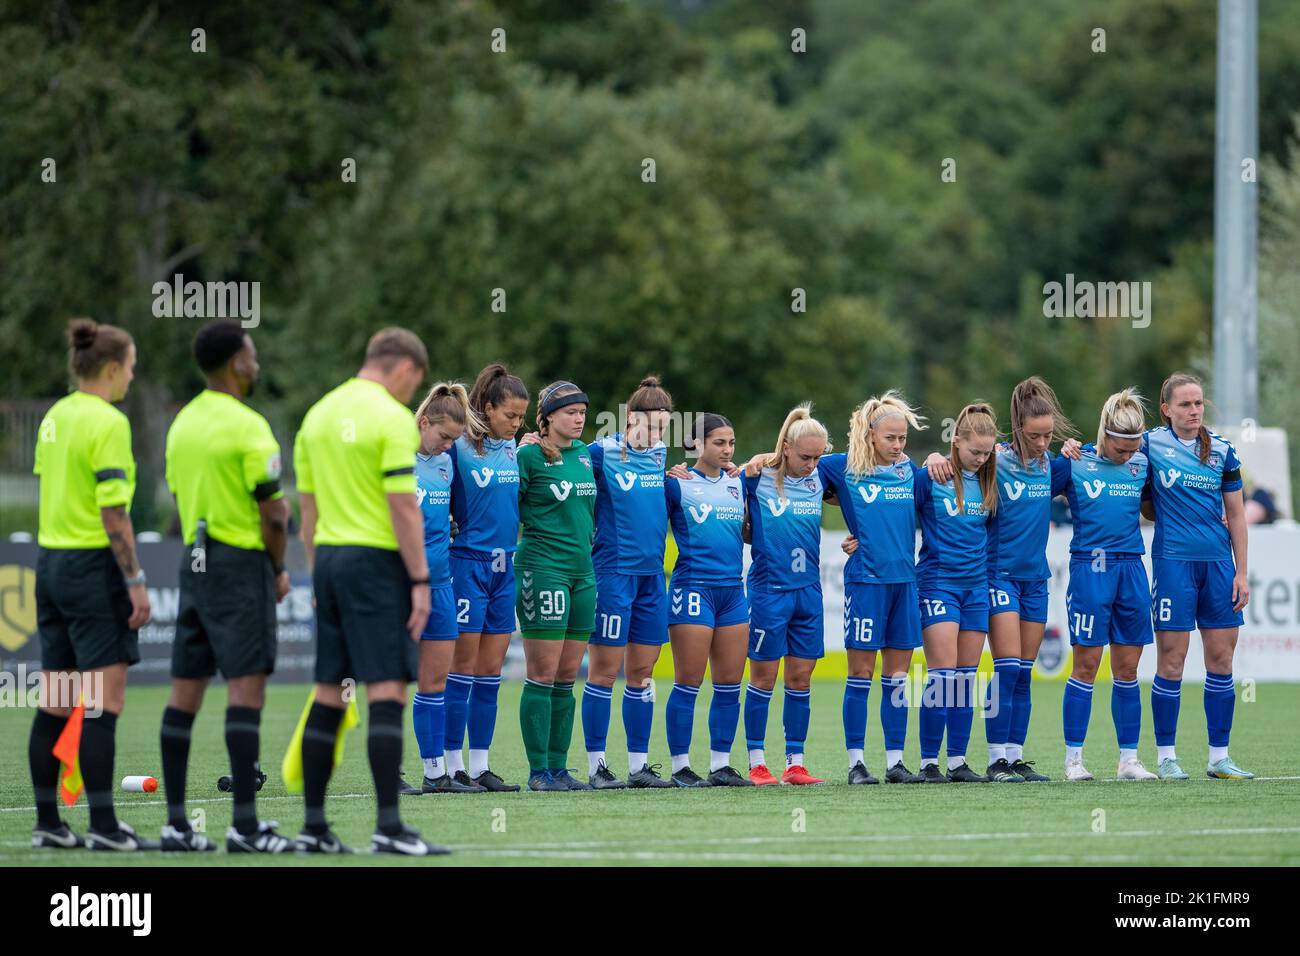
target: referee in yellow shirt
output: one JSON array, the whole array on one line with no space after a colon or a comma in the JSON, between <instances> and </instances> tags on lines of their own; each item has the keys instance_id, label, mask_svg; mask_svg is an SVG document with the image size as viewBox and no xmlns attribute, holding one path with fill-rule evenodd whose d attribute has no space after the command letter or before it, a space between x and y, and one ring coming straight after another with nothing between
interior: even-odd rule
<instances>
[{"instance_id":1,"label":"referee in yellow shirt","mask_svg":"<svg viewBox=\"0 0 1300 956\"><path fill-rule=\"evenodd\" d=\"M280 487L281 451L265 418L244 403L258 380L259 369L254 341L237 322L217 319L201 328L193 340L193 354L208 386L177 414L166 439L166 479L176 499L185 544L179 573L180 595L172 662L172 690L161 721L160 744L168 820L162 831L161 850L184 852L215 850L215 842L191 829L184 804L191 730L209 681L219 668L229 687L224 732L233 778L233 813L225 844L229 852L280 853L293 849L291 841L257 820L255 806L261 718L266 682L276 660L276 605L290 590L284 564L289 510Z\"/></svg>"},{"instance_id":2,"label":"referee in yellow shirt","mask_svg":"<svg viewBox=\"0 0 1300 956\"><path fill-rule=\"evenodd\" d=\"M138 560L129 509L136 487L129 421L112 403L123 400L133 378L137 350L130 335L122 329L76 318L68 326L70 372L77 387L51 407L39 426L33 471L39 476L39 547L35 584L41 656L40 703L29 738L29 759L37 809L34 848L71 848L84 845L97 850L130 851L159 848L116 818L112 799L116 723L124 705L127 668L140 660L137 632L151 617L145 577ZM64 824L58 815L59 761L51 752L78 702L86 703L79 758L90 814L90 826L84 841Z\"/></svg>"},{"instance_id":3,"label":"referee in yellow shirt","mask_svg":"<svg viewBox=\"0 0 1300 956\"><path fill-rule=\"evenodd\" d=\"M335 853L349 852L327 825L324 797L332 770L335 741L346 703L344 680L366 684L368 704L368 753L378 802L377 825L372 844L374 851L417 856L448 852L430 844L399 819L398 798L407 686L417 673L417 648L430 608L429 575L423 540L423 522L416 496L415 461L420 439L414 416L407 406L429 367L426 349L416 335L404 329L386 328L370 338L363 366L357 375L328 393L307 412L295 441L294 458L308 561L312 562L317 614L316 692L301 743L306 821L297 846L304 852Z\"/></svg>"}]
</instances>

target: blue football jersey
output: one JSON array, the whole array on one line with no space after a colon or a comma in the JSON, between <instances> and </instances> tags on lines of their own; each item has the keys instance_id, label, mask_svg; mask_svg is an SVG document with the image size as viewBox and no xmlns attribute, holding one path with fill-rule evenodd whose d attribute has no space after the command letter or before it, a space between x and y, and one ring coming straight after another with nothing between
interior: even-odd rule
<instances>
[{"instance_id":1,"label":"blue football jersey","mask_svg":"<svg viewBox=\"0 0 1300 956\"><path fill-rule=\"evenodd\" d=\"M621 433L591 442L590 450L597 491L592 559L594 571L638 575L663 573L666 536L668 523L664 500L666 449L662 442L641 452L624 445Z\"/></svg>"},{"instance_id":2,"label":"blue football jersey","mask_svg":"<svg viewBox=\"0 0 1300 956\"><path fill-rule=\"evenodd\" d=\"M1023 463L1010 443L1001 443L997 449L997 475L999 494L997 520L990 524L990 577L1030 581L1048 580L1052 574L1045 556L1050 527L1051 498L1064 492L1069 473L1052 471L1050 454L1035 461Z\"/></svg>"},{"instance_id":3,"label":"blue football jersey","mask_svg":"<svg viewBox=\"0 0 1300 956\"><path fill-rule=\"evenodd\" d=\"M923 588L936 585L958 589L983 588L987 583L988 525L992 516L983 506L978 476L968 472L961 473L963 500L960 508L957 501L955 481L935 483L926 468L919 468L915 476L915 504L920 520L922 542L917 565L918 584Z\"/></svg>"},{"instance_id":4,"label":"blue football jersey","mask_svg":"<svg viewBox=\"0 0 1300 956\"><path fill-rule=\"evenodd\" d=\"M483 445L483 454L479 455L470 439L463 434L448 451L453 467L451 513L458 525L458 533L450 548L459 556L487 560L497 551L512 553L516 550L519 530L519 477L515 439L485 438Z\"/></svg>"},{"instance_id":5,"label":"blue football jersey","mask_svg":"<svg viewBox=\"0 0 1300 956\"><path fill-rule=\"evenodd\" d=\"M417 500L423 517L424 540L431 585L445 585L451 582L449 555L450 535L450 512L453 465L449 453L436 456L416 455Z\"/></svg>"},{"instance_id":6,"label":"blue football jersey","mask_svg":"<svg viewBox=\"0 0 1300 956\"><path fill-rule=\"evenodd\" d=\"M693 479L686 481L668 478L665 489L667 511L678 551L678 557L672 573L673 586L691 585L706 587L736 586L742 583L744 501L741 477L730 477L724 472L712 480L692 467Z\"/></svg>"},{"instance_id":7,"label":"blue football jersey","mask_svg":"<svg viewBox=\"0 0 1300 956\"><path fill-rule=\"evenodd\" d=\"M819 461L818 469L824 483L835 491L849 531L859 542L857 549L845 564L844 583L902 583L915 581L916 517L914 495L914 476L918 468L906 458L898 462L879 466L872 472L862 475L847 473L847 453L824 455Z\"/></svg>"},{"instance_id":8,"label":"blue football jersey","mask_svg":"<svg viewBox=\"0 0 1300 956\"><path fill-rule=\"evenodd\" d=\"M1143 449L1150 461L1152 475L1149 491L1155 509L1156 519L1152 551L1154 557L1204 561L1232 559L1229 533L1223 522L1223 493L1241 489L1240 462L1234 447L1214 432L1210 432L1210 450L1206 463L1200 463L1196 439L1184 442L1166 425L1146 432Z\"/></svg>"},{"instance_id":9,"label":"blue football jersey","mask_svg":"<svg viewBox=\"0 0 1300 956\"><path fill-rule=\"evenodd\" d=\"M820 524L824 486L817 471L804 478L785 477L783 495L777 492L774 469L764 469L759 478L743 477L744 492L751 519L751 564L748 580L749 591L792 591L820 583Z\"/></svg>"},{"instance_id":10,"label":"blue football jersey","mask_svg":"<svg viewBox=\"0 0 1300 956\"><path fill-rule=\"evenodd\" d=\"M1082 447L1081 460L1075 461L1061 456L1052 461L1053 481L1066 480L1065 489L1073 524L1070 553L1088 557L1099 550L1108 555L1142 555L1145 549L1140 528L1140 504L1148 476L1148 458L1139 450L1125 464L1117 464L1101 457L1092 443Z\"/></svg>"}]
</instances>

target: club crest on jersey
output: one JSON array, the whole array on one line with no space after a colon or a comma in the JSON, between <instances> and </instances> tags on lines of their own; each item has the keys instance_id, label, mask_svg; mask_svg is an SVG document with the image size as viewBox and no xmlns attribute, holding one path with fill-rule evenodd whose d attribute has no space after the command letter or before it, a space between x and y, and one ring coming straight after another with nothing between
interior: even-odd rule
<instances>
[{"instance_id":1,"label":"club crest on jersey","mask_svg":"<svg viewBox=\"0 0 1300 956\"><path fill-rule=\"evenodd\" d=\"M1139 473L1139 467L1136 463L1130 462L1128 466L1131 477L1136 477Z\"/></svg>"},{"instance_id":2,"label":"club crest on jersey","mask_svg":"<svg viewBox=\"0 0 1300 956\"><path fill-rule=\"evenodd\" d=\"M584 465L590 469L592 466L590 457L586 455L579 455L579 461Z\"/></svg>"},{"instance_id":3,"label":"club crest on jersey","mask_svg":"<svg viewBox=\"0 0 1300 956\"><path fill-rule=\"evenodd\" d=\"M816 478L810 475L809 477L805 478L803 482L804 486L810 491L814 491L818 490L818 482Z\"/></svg>"},{"instance_id":4,"label":"club crest on jersey","mask_svg":"<svg viewBox=\"0 0 1300 956\"><path fill-rule=\"evenodd\" d=\"M906 464L901 463L894 466L894 471L897 477L901 479L907 477L908 469Z\"/></svg>"},{"instance_id":5,"label":"club crest on jersey","mask_svg":"<svg viewBox=\"0 0 1300 956\"><path fill-rule=\"evenodd\" d=\"M662 468L664 464L664 452L661 450L656 450L653 454L653 459L655 463L656 467Z\"/></svg>"},{"instance_id":6,"label":"club crest on jersey","mask_svg":"<svg viewBox=\"0 0 1300 956\"><path fill-rule=\"evenodd\" d=\"M739 491L736 487L728 486L727 490L730 494L735 500L739 500Z\"/></svg>"},{"instance_id":7,"label":"club crest on jersey","mask_svg":"<svg viewBox=\"0 0 1300 956\"><path fill-rule=\"evenodd\" d=\"M448 470L444 467L439 466L437 470L439 475L440 479L445 482L449 480L450 476Z\"/></svg>"},{"instance_id":8,"label":"club crest on jersey","mask_svg":"<svg viewBox=\"0 0 1300 956\"><path fill-rule=\"evenodd\" d=\"M1207 459L1207 463L1210 467L1214 467L1216 468L1220 466L1222 462L1222 456L1217 452L1211 452Z\"/></svg>"},{"instance_id":9,"label":"club crest on jersey","mask_svg":"<svg viewBox=\"0 0 1300 956\"><path fill-rule=\"evenodd\" d=\"M506 456L512 461L514 461L516 457L516 450L512 447L506 447L505 452Z\"/></svg>"}]
</instances>

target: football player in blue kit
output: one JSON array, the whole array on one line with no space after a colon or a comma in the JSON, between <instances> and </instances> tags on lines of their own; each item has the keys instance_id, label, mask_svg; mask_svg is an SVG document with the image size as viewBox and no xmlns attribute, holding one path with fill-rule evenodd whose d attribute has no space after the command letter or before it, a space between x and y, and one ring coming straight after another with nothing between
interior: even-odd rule
<instances>
[{"instance_id":1,"label":"football player in blue kit","mask_svg":"<svg viewBox=\"0 0 1300 956\"><path fill-rule=\"evenodd\" d=\"M667 513L664 502L667 451L662 439L670 420L673 401L655 376L644 378L627 401L627 433L603 437L589 446L597 493L592 561L596 579L596 629L590 636L589 673L582 700L582 721L588 756L590 785L597 789L617 789L625 786L606 765L605 752L614 683L621 665L626 676L622 707L628 750L628 788L669 788L678 786L647 762L655 700L652 670L668 637L668 606L664 572Z\"/></svg>"},{"instance_id":2,"label":"football player in blue kit","mask_svg":"<svg viewBox=\"0 0 1300 956\"><path fill-rule=\"evenodd\" d=\"M908 428L925 429L924 421L900 394L891 390L862 404L852 414L847 455L827 455L820 464L823 480L834 490L850 533L842 547L850 556L844 571L845 606L844 619L848 674L842 712L851 784L877 784L863 761L869 694L878 651L882 658L880 713L886 760L886 783L918 783L922 780L902 764L907 728L906 682L914 649L922 645L915 563L916 552L915 465L905 456Z\"/></svg>"},{"instance_id":3,"label":"football player in blue kit","mask_svg":"<svg viewBox=\"0 0 1300 956\"><path fill-rule=\"evenodd\" d=\"M530 399L526 384L500 364L490 364L480 372L467 396L473 413L465 431L448 450L452 463L451 513L458 531L451 545L451 566L459 632L446 690L446 757L448 773L461 784L475 784L495 792L518 792L519 784L507 784L489 768L489 752L495 728L502 667L515 625L516 594L514 560L519 532L519 478L516 438ZM468 723L469 765L467 773L461 752Z\"/></svg>"},{"instance_id":4,"label":"football player in blue kit","mask_svg":"<svg viewBox=\"0 0 1300 956\"><path fill-rule=\"evenodd\" d=\"M1145 549L1140 527L1140 505L1148 477L1148 459L1143 450L1145 404L1135 390L1127 389L1110 396L1103 407L1096 445L1085 445L1076 460L1064 455L1052 461L1053 484L1063 480L1073 522L1067 613L1074 661L1063 699L1063 720L1066 749L1065 774L1068 781L1092 780L1081 759L1091 711L1093 685L1103 649L1109 644L1114 679L1111 706L1120 753L1117 778L1127 780L1157 779L1137 758L1141 724L1141 702L1137 681L1137 668L1143 648L1153 642L1149 585L1141 557Z\"/></svg>"},{"instance_id":5,"label":"football player in blue kit","mask_svg":"<svg viewBox=\"0 0 1300 956\"><path fill-rule=\"evenodd\" d=\"M674 667L674 684L667 703L666 724L674 781L680 786L752 786L752 782L730 766L730 756L740 713L740 686L748 644L749 609L743 582L743 530L745 507L742 481L731 466L735 447L735 433L730 421L721 415L709 413L699 416L688 448L699 457L681 479L670 473L665 487L667 510L678 554L669 585L669 629ZM713 690L708 716L710 739L710 774L703 779L690 768L689 756L696 699L708 664Z\"/></svg>"},{"instance_id":6,"label":"football player in blue kit","mask_svg":"<svg viewBox=\"0 0 1300 956\"><path fill-rule=\"evenodd\" d=\"M456 781L447 771L444 755L445 719L445 687L458 634L457 617L450 562L450 513L453 465L448 450L461 435L472 415L464 386L458 383L439 383L434 385L415 413L421 441L415 464L418 502L423 516L425 548L430 574L430 612L420 640L417 687L411 716L424 769L423 784L418 788L403 783L402 794L484 792L484 788L471 782Z\"/></svg>"},{"instance_id":7,"label":"football player in blue kit","mask_svg":"<svg viewBox=\"0 0 1300 956\"><path fill-rule=\"evenodd\" d=\"M987 691L985 728L989 752L988 778L1010 782L1049 780L1023 757L1031 712L1032 673L1047 622L1049 567L1046 556L1052 498L1062 493L1068 476L1051 477L1049 448L1054 439L1063 442L1063 453L1076 456L1081 446L1051 387L1035 376L1016 384L1010 399L1011 437L997 447L998 520L989 526L989 642L995 677ZM935 452L925 463L934 481L949 481L954 471L948 458Z\"/></svg>"},{"instance_id":8,"label":"football player in blue kit","mask_svg":"<svg viewBox=\"0 0 1300 956\"><path fill-rule=\"evenodd\" d=\"M1247 567L1247 532L1239 461L1234 447L1204 425L1205 400L1199 379L1179 372L1162 384L1160 412L1164 425L1147 432L1142 446L1151 463L1150 501L1143 501L1143 513L1154 520L1152 614L1156 632L1157 672L1152 685L1151 702L1158 754L1158 775L1163 779L1187 779L1176 758L1175 743L1183 665L1193 627L1201 631L1206 671L1204 704L1209 740L1208 777L1224 779L1250 779L1253 774L1238 767L1227 754L1236 696L1232 672L1233 655L1249 594Z\"/></svg>"},{"instance_id":9,"label":"football player in blue kit","mask_svg":"<svg viewBox=\"0 0 1300 956\"><path fill-rule=\"evenodd\" d=\"M914 481L915 506L920 519L922 543L917 565L921 623L927 673L920 714L921 778L930 783L1010 782L1012 774L987 777L970 768L965 755L972 728L977 669L988 629L987 557L990 525L995 523L998 500L994 451L998 435L994 412L987 404L978 403L965 406L956 418L949 458L960 479L950 483L935 483L925 467L917 471ZM938 752L947 730L947 774L938 769Z\"/></svg>"},{"instance_id":10,"label":"football player in blue kit","mask_svg":"<svg viewBox=\"0 0 1300 956\"><path fill-rule=\"evenodd\" d=\"M764 750L769 705L782 659L785 690L783 718L787 764L779 782L801 785L822 783L804 767L804 749L810 718L810 679L817 660L824 656L823 601L820 579L820 525L824 487L817 464L830 447L826 428L811 416L811 405L802 404L786 415L773 454L753 457L746 467L743 481L752 558L747 584L750 606L749 651L750 679L745 698L744 713L751 781L758 786L778 783L767 767Z\"/></svg>"}]
</instances>

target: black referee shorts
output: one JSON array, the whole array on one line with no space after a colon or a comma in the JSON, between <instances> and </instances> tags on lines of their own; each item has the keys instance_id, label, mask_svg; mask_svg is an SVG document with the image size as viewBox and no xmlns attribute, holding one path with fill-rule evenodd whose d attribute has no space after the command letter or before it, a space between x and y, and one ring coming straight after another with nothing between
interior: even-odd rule
<instances>
[{"instance_id":1,"label":"black referee shorts","mask_svg":"<svg viewBox=\"0 0 1300 956\"><path fill-rule=\"evenodd\" d=\"M38 549L35 586L42 669L54 671L87 671L122 663L130 665L140 661L137 632L127 627L132 608L125 581L110 548L96 549Z\"/></svg>"},{"instance_id":2,"label":"black referee shorts","mask_svg":"<svg viewBox=\"0 0 1300 956\"><path fill-rule=\"evenodd\" d=\"M399 552L364 546L321 545L316 548L313 581L316 600L317 652L314 677L317 683L337 684L350 677L362 684L392 680L413 681L417 675L418 647L405 628L411 611L411 583Z\"/></svg>"},{"instance_id":3,"label":"black referee shorts","mask_svg":"<svg viewBox=\"0 0 1300 956\"><path fill-rule=\"evenodd\" d=\"M273 568L267 552L235 547L208 537L201 557L193 548L183 549L179 573L180 593L171 668L173 678L210 678L219 670L226 679L259 674L270 674L274 669L276 653L276 608Z\"/></svg>"}]
</instances>

